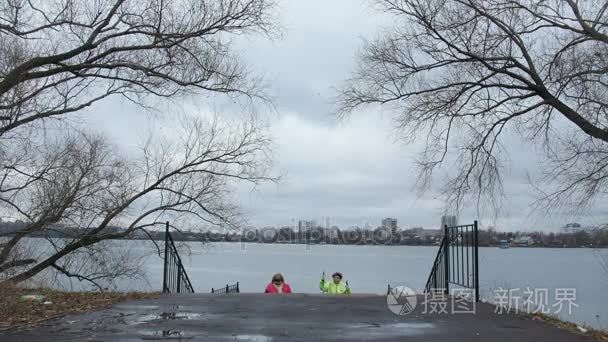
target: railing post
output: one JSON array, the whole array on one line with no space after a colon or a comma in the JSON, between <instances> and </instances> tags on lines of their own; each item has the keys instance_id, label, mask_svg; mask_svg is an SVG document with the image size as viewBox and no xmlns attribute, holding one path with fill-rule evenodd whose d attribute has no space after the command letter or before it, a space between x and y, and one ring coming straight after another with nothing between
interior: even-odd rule
<instances>
[{"instance_id":1,"label":"railing post","mask_svg":"<svg viewBox=\"0 0 608 342\"><path fill-rule=\"evenodd\" d=\"M227 283L226 288L226 293L229 293L229 286Z\"/></svg>"},{"instance_id":2,"label":"railing post","mask_svg":"<svg viewBox=\"0 0 608 342\"><path fill-rule=\"evenodd\" d=\"M181 293L182 270L181 263L178 267L177 278L177 288L176 292L179 293Z\"/></svg>"},{"instance_id":3,"label":"railing post","mask_svg":"<svg viewBox=\"0 0 608 342\"><path fill-rule=\"evenodd\" d=\"M445 290L444 290L446 295L449 295L449 283L450 279L449 258L449 247L450 243L449 238L449 229L447 225L444 225L444 235L445 243L444 258L445 266L444 264L445 276Z\"/></svg>"},{"instance_id":4,"label":"railing post","mask_svg":"<svg viewBox=\"0 0 608 342\"><path fill-rule=\"evenodd\" d=\"M167 220L166 224L165 241L164 261L163 280L163 293L168 293L169 291L167 281L167 277L168 257L168 251L169 247L168 242L169 227L169 223Z\"/></svg>"},{"instance_id":5,"label":"railing post","mask_svg":"<svg viewBox=\"0 0 608 342\"><path fill-rule=\"evenodd\" d=\"M474 258L474 269L475 275L474 279L475 291L475 301L479 303L479 284L478 265L479 261L478 260L478 222L476 219L474 222L474 249L475 253Z\"/></svg>"},{"instance_id":6,"label":"railing post","mask_svg":"<svg viewBox=\"0 0 608 342\"><path fill-rule=\"evenodd\" d=\"M236 292L239 293L240 293L239 282L237 282L236 285Z\"/></svg>"}]
</instances>

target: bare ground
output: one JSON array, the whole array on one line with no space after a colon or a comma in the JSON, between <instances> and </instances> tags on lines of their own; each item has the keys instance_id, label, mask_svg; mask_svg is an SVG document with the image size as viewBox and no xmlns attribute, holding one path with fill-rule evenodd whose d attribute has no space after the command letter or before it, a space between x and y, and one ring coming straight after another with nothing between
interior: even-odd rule
<instances>
[{"instance_id":1,"label":"bare ground","mask_svg":"<svg viewBox=\"0 0 608 342\"><path fill-rule=\"evenodd\" d=\"M46 320L70 314L74 314L108 308L113 304L129 300L151 298L158 297L159 293L153 293L131 292L127 293L115 292L63 292L45 288L27 289L6 285L0 286L0 330L22 326L34 325ZM28 300L21 299L25 295L42 295L46 298L42 301ZM44 301L52 302L49 304L43 304Z\"/></svg>"}]
</instances>

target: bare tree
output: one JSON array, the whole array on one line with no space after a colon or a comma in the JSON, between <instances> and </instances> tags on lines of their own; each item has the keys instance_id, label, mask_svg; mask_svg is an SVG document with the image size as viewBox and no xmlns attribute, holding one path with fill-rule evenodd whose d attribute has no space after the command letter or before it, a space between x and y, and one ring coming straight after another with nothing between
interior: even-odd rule
<instances>
[{"instance_id":1,"label":"bare tree","mask_svg":"<svg viewBox=\"0 0 608 342\"><path fill-rule=\"evenodd\" d=\"M522 139L532 146L544 146L548 158L541 186L543 203L550 206L569 204L581 208L607 193L608 177L608 109L606 100L608 88L608 1L544 0L376 0L381 9L392 17L394 24L378 38L365 44L360 57L360 65L341 90L338 101L343 114L365 105L374 104L394 106L399 114L395 122L406 138L423 138L425 148L419 161L422 184L426 186L436 168L446 162L456 165L444 189L449 203L459 206L469 195L481 203L491 203L503 193L501 171L507 164L504 142L505 137Z\"/></svg>"},{"instance_id":2,"label":"bare tree","mask_svg":"<svg viewBox=\"0 0 608 342\"><path fill-rule=\"evenodd\" d=\"M145 105L145 98L152 95L171 99L185 92L216 92L264 98L259 82L230 50L230 37L255 32L267 34L273 32L272 12L274 7L273 0L212 0L208 1L132 0L5 0L0 5L0 136L16 128L47 118L61 118L70 113L79 111L113 95L121 95L139 104Z\"/></svg>"},{"instance_id":3,"label":"bare tree","mask_svg":"<svg viewBox=\"0 0 608 342\"><path fill-rule=\"evenodd\" d=\"M11 272L8 282L22 282L50 267L66 276L90 282L102 289L102 280L109 280L119 275L136 276L138 268L121 263L125 258L118 258L113 262L97 244L106 240L122 238L135 234L147 234L168 220L181 220L195 226L203 224L239 227L243 218L232 198L231 191L236 182L257 183L276 180L267 175L269 167L269 140L262 125L253 119L244 123L227 122L216 117L210 121L194 118L184 118L182 128L175 133L178 138L164 137L149 139L142 149L140 159L131 160L123 159L103 137L86 133L72 133L51 143L47 137L36 144L34 139L25 140L29 145L27 151L7 147L3 151L14 151L13 155L7 155L5 159L13 161L2 169L0 198L2 209L12 217L24 219L25 226L7 238L4 244L0 246L0 274ZM31 236L46 237L52 248L33 257L19 258L12 253L28 243L26 238ZM52 239L49 233L59 229L72 235L66 239Z\"/></svg>"},{"instance_id":4,"label":"bare tree","mask_svg":"<svg viewBox=\"0 0 608 342\"><path fill-rule=\"evenodd\" d=\"M161 141L149 141L137 162L124 157L102 137L92 133L74 132L62 125L63 133L41 132L36 124L49 119L61 119L116 94L145 107L149 96L172 100L185 93L219 93L254 99L265 99L260 82L231 51L231 38L242 34L259 33L269 35L274 31L273 0L213 0L209 1L129 0L7 0L0 3L0 203L4 215L25 221L24 227L0 240L0 278L19 283L50 268L70 278L89 281L100 289L106 280L121 276L138 276L138 266L132 257L104 253L101 242L151 230L163 219L189 218L196 221L237 227L242 217L230 199L230 188L234 181L256 182L272 180L266 176L268 139L256 120L228 126L216 119L211 123L191 119L183 128L180 142L168 137ZM43 252L28 245L29 236L45 237L52 250ZM71 239L54 239L53 230L66 231L66 227L75 227ZM114 230L117 225L127 230Z\"/></svg>"}]
</instances>

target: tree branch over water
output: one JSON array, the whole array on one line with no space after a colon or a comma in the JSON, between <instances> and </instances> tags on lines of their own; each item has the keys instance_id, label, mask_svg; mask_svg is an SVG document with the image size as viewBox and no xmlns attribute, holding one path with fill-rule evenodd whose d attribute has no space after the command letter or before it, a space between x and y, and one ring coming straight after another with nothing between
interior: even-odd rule
<instances>
[{"instance_id":1,"label":"tree branch over water","mask_svg":"<svg viewBox=\"0 0 608 342\"><path fill-rule=\"evenodd\" d=\"M70 277L88 281L116 277L112 272L91 272L97 268L77 266L82 264L71 261L83 255L95 264L110 262L95 246L102 241L127 237L147 230L166 220L180 220L192 226L219 225L226 227L240 227L243 217L231 198L232 187L239 183L254 185L277 180L268 175L270 163L269 140L264 127L253 119L242 123L228 122L216 117L209 121L195 118L184 118L177 141L166 137L152 138L142 147L140 157L134 160L122 158L103 137L81 132L58 139L52 144L46 141L28 151L26 159L21 158L23 151L15 150L14 163L2 171L7 183L2 194L6 209L18 216L22 212L28 214L24 227L10 236L0 250L0 269L19 269L8 281L21 282L51 267ZM39 257L33 262L19 264L11 258L12 253L29 235L41 236L59 227L75 227L72 238L60 240L48 239L53 248L50 254ZM125 268L125 272L133 272L131 268Z\"/></svg>"},{"instance_id":2,"label":"tree branch over water","mask_svg":"<svg viewBox=\"0 0 608 342\"><path fill-rule=\"evenodd\" d=\"M341 113L345 114L363 106L375 104L389 106L397 111L396 126L407 140L420 139L426 144L419 160L421 186L426 189L436 168L446 163L450 164L451 176L443 185L447 201L458 209L466 198L497 208L503 189L502 174L507 165L504 140L516 136L530 144L544 148L548 160L541 182L542 191L539 205L549 207L564 205L583 208L607 194L608 178L608 108L605 100L608 89L607 71L608 23L605 2L590 1L462 0L377 0L378 8L394 18L394 24L376 39L366 43L360 55L358 68L342 88L338 98Z\"/></svg>"},{"instance_id":3,"label":"tree branch over water","mask_svg":"<svg viewBox=\"0 0 608 342\"><path fill-rule=\"evenodd\" d=\"M217 117L210 121L184 118L178 134L148 140L136 158L126 156L96 132L80 131L63 123L63 119L116 95L149 109L149 99L176 101L186 94L206 95L221 94L247 100L247 104L269 103L260 78L254 75L232 50L231 39L240 35L259 34L271 37L276 32L273 0L212 0L208 1L128 0L5 0L0 5L0 203L4 216L22 221L18 230L0 237L0 279L20 282L51 268L70 278L89 281L100 289L102 282L113 277L137 275L132 268L97 247L99 242L137 234L148 235L160 221L184 219L190 224L238 226L243 218L230 195L235 183L255 184L276 180L268 176L269 142L264 126L254 117L242 122L230 122ZM26 244L27 237L42 237L50 247L50 253L43 253ZM73 233L68 239L55 240L57 231ZM59 130L47 130L47 121L58 122ZM175 114L169 124L179 121ZM84 267L79 258L87 261Z\"/></svg>"}]
</instances>

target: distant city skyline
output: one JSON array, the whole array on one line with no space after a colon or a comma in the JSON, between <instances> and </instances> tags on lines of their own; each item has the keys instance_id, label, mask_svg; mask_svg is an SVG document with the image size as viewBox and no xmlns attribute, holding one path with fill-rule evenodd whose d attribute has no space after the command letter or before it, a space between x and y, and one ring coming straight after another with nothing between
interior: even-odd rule
<instances>
[{"instance_id":1,"label":"distant city skyline","mask_svg":"<svg viewBox=\"0 0 608 342\"><path fill-rule=\"evenodd\" d=\"M294 224L289 222L274 224L249 225L259 229L266 227L280 228L283 227L290 227L296 231L301 227L309 227L330 229L336 227L342 230L347 230L356 228L363 229L370 229L385 228L392 231L416 229L442 229L445 224L451 226L461 224L472 224L474 220L468 221L460 221L456 215L445 215L438 218L438 223L428 225L403 222L397 218L390 217L380 218L375 222L366 221L359 224L350 224L342 225L332 220L330 216L322 216L322 220L316 220L312 219L304 220L298 220L292 219L291 222L298 222ZM565 232L608 227L608 221L595 224L589 224L573 222L564 222L560 225L553 228L553 229L528 227L528 229L496 226L491 224L484 226L480 224L480 229L487 230L494 230L504 232L513 232L517 231L526 232L544 231L549 232ZM324 222L322 224L317 222Z\"/></svg>"}]
</instances>

